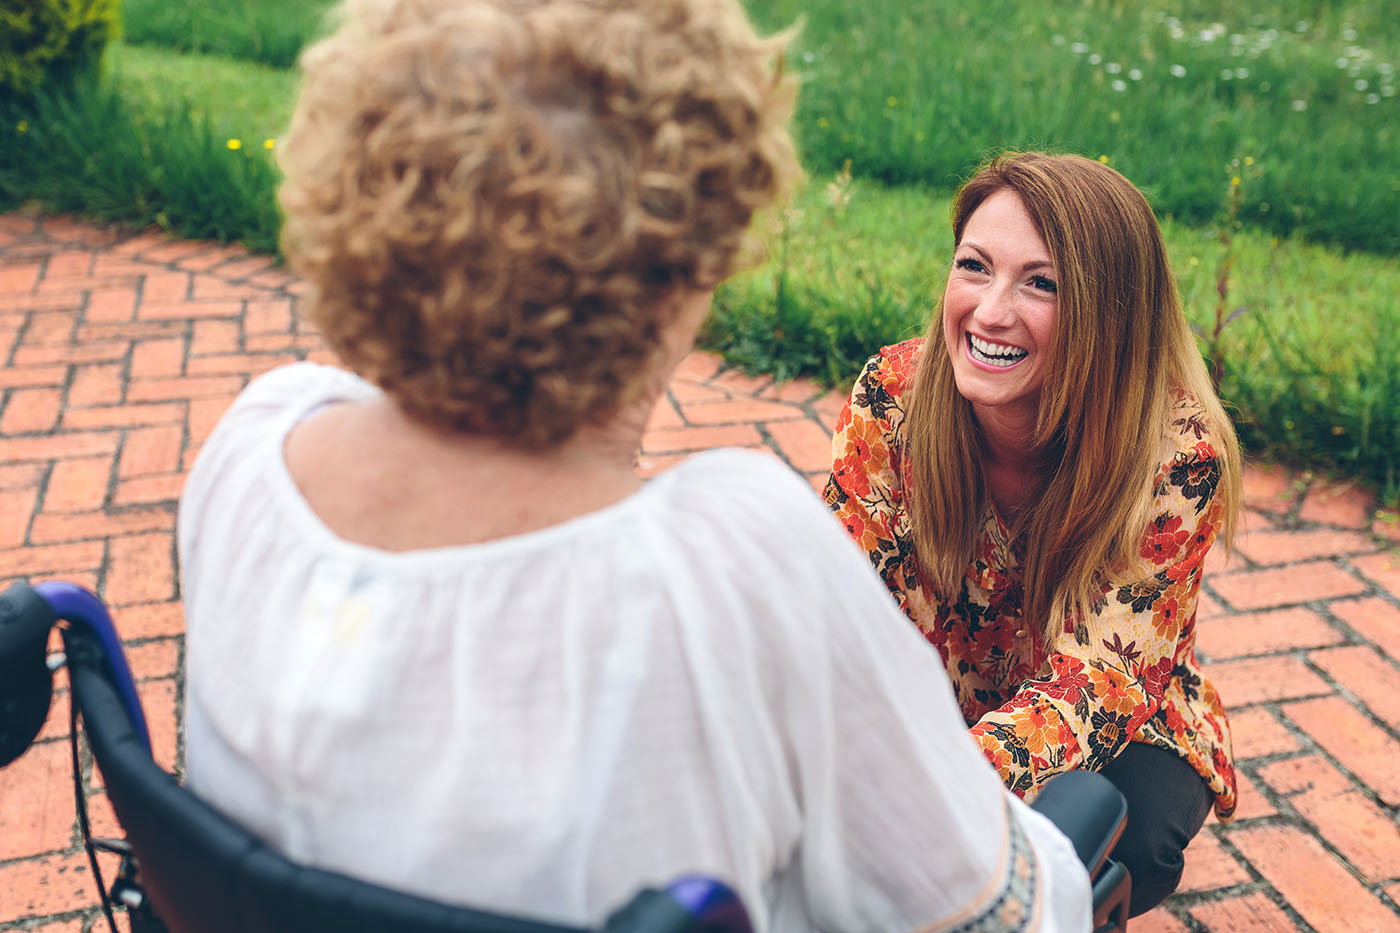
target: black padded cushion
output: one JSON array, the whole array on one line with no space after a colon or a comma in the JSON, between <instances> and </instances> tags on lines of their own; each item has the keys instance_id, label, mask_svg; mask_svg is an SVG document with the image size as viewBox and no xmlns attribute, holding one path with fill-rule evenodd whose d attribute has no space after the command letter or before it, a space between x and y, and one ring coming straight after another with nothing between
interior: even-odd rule
<instances>
[{"instance_id":1,"label":"black padded cushion","mask_svg":"<svg viewBox=\"0 0 1400 933\"><path fill-rule=\"evenodd\" d=\"M1127 803L1121 792L1104 776L1095 772L1073 770L1061 774L1046 783L1031 807L1049 818L1071 842L1091 877L1096 876L1123 832L1127 818Z\"/></svg>"},{"instance_id":2,"label":"black padded cushion","mask_svg":"<svg viewBox=\"0 0 1400 933\"><path fill-rule=\"evenodd\" d=\"M55 618L48 604L26 583L14 583L0 595L0 767L4 767L19 757L32 743L46 720L52 697L52 675L46 664L47 643Z\"/></svg>"}]
</instances>

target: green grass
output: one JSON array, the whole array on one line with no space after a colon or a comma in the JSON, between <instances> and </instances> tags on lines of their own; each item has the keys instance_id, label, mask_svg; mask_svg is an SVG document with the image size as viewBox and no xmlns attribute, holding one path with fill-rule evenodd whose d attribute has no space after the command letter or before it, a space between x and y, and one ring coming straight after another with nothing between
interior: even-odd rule
<instances>
[{"instance_id":1,"label":"green grass","mask_svg":"<svg viewBox=\"0 0 1400 933\"><path fill-rule=\"evenodd\" d=\"M208 53L254 61L281 68L291 67L305 42L318 32L324 13L332 5L330 0L221 0L217 2L188 2L184 0L122 0L126 40L132 44L157 46L181 52Z\"/></svg>"},{"instance_id":2,"label":"green grass","mask_svg":"<svg viewBox=\"0 0 1400 933\"><path fill-rule=\"evenodd\" d=\"M974 6L942 0L855 4L842 0L752 0L750 8L769 28L804 20L792 61L805 80L797 122L807 162L814 170L833 171L849 158L858 177L951 188L990 152L1000 148L1052 148L1108 158L1146 191L1160 212L1198 223L1209 222L1219 208L1219 183L1231 158L1250 155L1264 171L1241 213L1254 226L1387 254L1400 252L1400 21L1384 0L1337 5L1285 2L1270 5L1267 15L1226 2L1040 2L987 0Z\"/></svg>"},{"instance_id":3,"label":"green grass","mask_svg":"<svg viewBox=\"0 0 1400 933\"><path fill-rule=\"evenodd\" d=\"M183 237L241 241L254 250L274 251L279 220L274 195L278 174L269 153L258 143L231 149L228 135L213 128L209 117L194 117L185 107L144 105L125 96L117 83L80 84L73 93L56 96L40 95L22 108L0 104L0 211L26 204L139 227L154 225Z\"/></svg>"},{"instance_id":4,"label":"green grass","mask_svg":"<svg viewBox=\"0 0 1400 933\"><path fill-rule=\"evenodd\" d=\"M226 138L236 138L248 145L260 145L267 139L279 136L288 124L299 83L294 71L213 55L192 56L165 49L115 43L109 47L107 62L111 79L135 109L151 113L178 107L185 110L195 122L208 120L212 129Z\"/></svg>"},{"instance_id":5,"label":"green grass","mask_svg":"<svg viewBox=\"0 0 1400 933\"><path fill-rule=\"evenodd\" d=\"M783 217L765 265L722 286L702 340L744 368L845 386L876 347L922 332L949 258L948 197L955 183L993 147L1045 145L1107 157L1145 190L1160 214L1188 313L1208 334L1213 327L1223 248L1217 232L1231 174L1241 175L1243 195L1225 312L1244 307L1208 351L1223 363L1222 394L1236 409L1247 446L1304 465L1347 472L1377 485L1392 502L1400 498L1400 241L1400 152L1393 63L1400 61L1400 24L1377 0L1315 10L1294 0L1272 5L1268 18L1204 0L1179 4L1169 19L1162 3L988 1L975 8L927 0L872 6L817 0L751 0L769 27L807 18L793 58L807 80L796 121L813 180ZM278 22L272 3L233 0L216 15L202 7L127 0L127 33L142 44L114 44L108 56L108 82L69 99L43 99L30 111L0 111L0 209L23 203L275 250L275 165L263 143L284 131L296 91L295 72L266 64L271 35L285 26L297 46L314 32L324 1ZM199 38L209 22L249 10L250 36L228 25L223 56L181 53L176 46L214 48ZM172 26L162 40L152 18L204 17L183 40ZM832 177L848 158L856 178Z\"/></svg>"}]
</instances>

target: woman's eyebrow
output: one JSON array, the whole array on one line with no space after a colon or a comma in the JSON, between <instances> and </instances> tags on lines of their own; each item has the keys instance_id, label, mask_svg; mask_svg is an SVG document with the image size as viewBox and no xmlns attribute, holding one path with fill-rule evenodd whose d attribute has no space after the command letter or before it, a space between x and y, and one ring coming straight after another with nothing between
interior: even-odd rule
<instances>
[{"instance_id":1,"label":"woman's eyebrow","mask_svg":"<svg viewBox=\"0 0 1400 933\"><path fill-rule=\"evenodd\" d=\"M1022 265L1021 272L1027 272L1035 269L1046 268L1054 269L1053 262L1049 258L1033 260ZM965 247L974 251L985 261L990 265L991 257L985 250L973 242L965 240L957 248Z\"/></svg>"}]
</instances>

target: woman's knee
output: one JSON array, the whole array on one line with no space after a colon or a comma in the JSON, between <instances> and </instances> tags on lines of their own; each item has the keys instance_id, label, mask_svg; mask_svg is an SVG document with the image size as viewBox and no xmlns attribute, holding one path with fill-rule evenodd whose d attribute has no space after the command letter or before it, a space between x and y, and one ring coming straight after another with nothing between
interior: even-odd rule
<instances>
[{"instance_id":1,"label":"woman's knee","mask_svg":"<svg viewBox=\"0 0 1400 933\"><path fill-rule=\"evenodd\" d=\"M1127 868L1133 881L1129 915L1138 915L1157 905L1177 888L1184 871L1184 851L1204 823L1214 796L1197 772L1173 752L1140 743L1130 743L1128 747L1101 771L1123 793L1128 803L1128 822L1112 856Z\"/></svg>"},{"instance_id":2,"label":"woman's knee","mask_svg":"<svg viewBox=\"0 0 1400 933\"><path fill-rule=\"evenodd\" d=\"M1131 836L1126 832L1114 850L1113 857L1124 865L1131 877L1130 916L1136 916L1151 909L1176 890L1184 871L1184 848L1191 840L1179 841L1170 834L1152 830L1161 830L1159 826Z\"/></svg>"}]
</instances>

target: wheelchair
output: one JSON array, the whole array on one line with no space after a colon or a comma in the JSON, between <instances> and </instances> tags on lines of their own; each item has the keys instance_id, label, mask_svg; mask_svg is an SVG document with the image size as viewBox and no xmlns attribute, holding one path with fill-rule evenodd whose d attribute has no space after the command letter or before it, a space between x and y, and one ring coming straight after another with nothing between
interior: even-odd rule
<instances>
[{"instance_id":1,"label":"wheelchair","mask_svg":"<svg viewBox=\"0 0 1400 933\"><path fill-rule=\"evenodd\" d=\"M114 909L126 911L130 933L290 933L322 929L362 933L393 930L402 933L580 933L579 928L443 904L330 872L294 864L200 800L154 762L144 716L119 637L103 604L90 592L66 582L16 583L0 594L0 768L15 760L30 746L46 720L52 698L52 673L66 666L70 679L69 729L78 820L106 920L114 933L118 930ZM1108 933L1126 928L1131 881L1124 867L1108 858L1126 823L1126 801L1107 780L1091 772L1069 772L1048 783L1034 805L1068 836L1093 879L1095 933ZM595 929L610 933L743 933L753 926L739 897L719 879L685 876L663 889L644 888ZM92 836L79 769L78 736L79 720L125 839L105 839ZM116 853L120 864L110 887L103 883L97 852ZM47 655L51 629L58 625L64 653Z\"/></svg>"}]
</instances>

